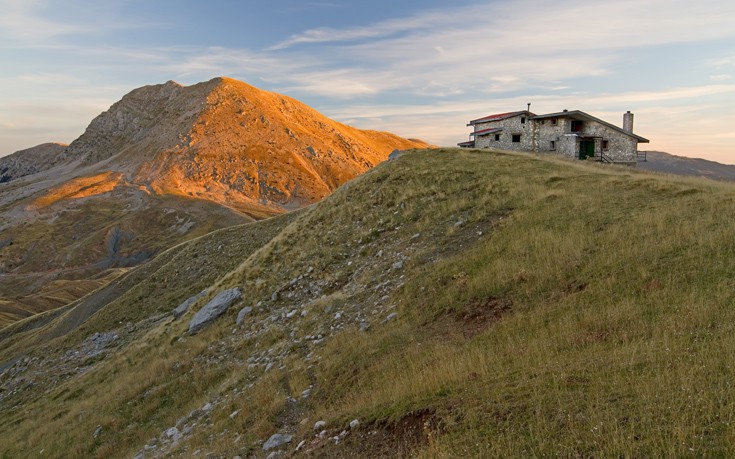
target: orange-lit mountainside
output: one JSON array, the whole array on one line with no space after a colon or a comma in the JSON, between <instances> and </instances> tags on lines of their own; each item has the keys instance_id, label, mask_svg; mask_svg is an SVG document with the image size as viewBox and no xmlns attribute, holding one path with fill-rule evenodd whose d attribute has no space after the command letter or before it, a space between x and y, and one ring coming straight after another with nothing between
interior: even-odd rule
<instances>
[{"instance_id":1,"label":"orange-lit mountainside","mask_svg":"<svg viewBox=\"0 0 735 459\"><path fill-rule=\"evenodd\" d=\"M136 88L92 121L84 133L69 145L43 144L0 159L0 326L26 316L64 305L114 280L128 267L140 264L163 249L218 229L269 217L316 202L346 182L386 159L391 150L426 147L425 142L404 139L389 133L361 130L333 121L299 101L228 78L219 78L186 87L174 82Z\"/></svg>"}]
</instances>

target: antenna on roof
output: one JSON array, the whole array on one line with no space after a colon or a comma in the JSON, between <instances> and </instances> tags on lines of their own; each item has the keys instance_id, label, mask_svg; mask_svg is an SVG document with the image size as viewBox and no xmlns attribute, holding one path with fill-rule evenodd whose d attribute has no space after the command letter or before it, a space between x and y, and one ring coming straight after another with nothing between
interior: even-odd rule
<instances>
[{"instance_id":1,"label":"antenna on roof","mask_svg":"<svg viewBox=\"0 0 735 459\"><path fill-rule=\"evenodd\" d=\"M530 102L528 103L527 104L527 111L531 112L530 111L531 102L530 104Z\"/></svg>"}]
</instances>

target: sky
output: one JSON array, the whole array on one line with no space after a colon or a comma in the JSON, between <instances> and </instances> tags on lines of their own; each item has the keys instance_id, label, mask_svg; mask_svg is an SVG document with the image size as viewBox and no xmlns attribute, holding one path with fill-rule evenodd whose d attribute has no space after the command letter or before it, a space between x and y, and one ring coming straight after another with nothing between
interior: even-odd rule
<instances>
[{"instance_id":1,"label":"sky","mask_svg":"<svg viewBox=\"0 0 735 459\"><path fill-rule=\"evenodd\" d=\"M530 101L533 113L581 110L620 126L625 110L635 113L635 133L651 140L638 148L735 164L735 2L731 0L482 0L407 0L295 1L220 0L212 2L172 0L0 0L0 156L49 141L69 143L80 135L92 119L134 88L174 80L186 86L222 75L238 79L260 88L293 96L334 119L360 128L384 130L447 147L468 139L470 120L494 113L523 110Z\"/></svg>"}]
</instances>

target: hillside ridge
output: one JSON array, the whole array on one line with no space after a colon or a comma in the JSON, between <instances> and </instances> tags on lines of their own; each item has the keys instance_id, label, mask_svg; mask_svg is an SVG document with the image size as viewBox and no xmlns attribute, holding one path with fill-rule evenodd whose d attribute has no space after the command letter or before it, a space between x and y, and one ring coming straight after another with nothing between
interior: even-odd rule
<instances>
[{"instance_id":1,"label":"hillside ridge","mask_svg":"<svg viewBox=\"0 0 735 459\"><path fill-rule=\"evenodd\" d=\"M12 457L43 449L48 456L113 457L267 457L274 453L296 457L511 457L548 456L595 457L730 457L735 451L731 436L733 360L732 260L735 255L735 187L729 183L669 176L527 154L439 149L404 154L373 169L312 207L258 222L224 229L180 245L123 277L108 297L56 315L21 321L0 337L0 448ZM189 333L189 321L222 292L237 288L242 297L198 334ZM77 319L91 307L97 311L79 325Z\"/></svg>"}]
</instances>

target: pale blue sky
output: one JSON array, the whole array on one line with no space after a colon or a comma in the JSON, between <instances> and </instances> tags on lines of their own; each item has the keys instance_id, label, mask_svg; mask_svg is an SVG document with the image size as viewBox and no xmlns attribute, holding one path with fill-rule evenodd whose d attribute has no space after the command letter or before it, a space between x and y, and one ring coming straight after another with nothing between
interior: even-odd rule
<instances>
[{"instance_id":1,"label":"pale blue sky","mask_svg":"<svg viewBox=\"0 0 735 459\"><path fill-rule=\"evenodd\" d=\"M262 1L189 2L166 0L0 0L0 156L47 141L70 142L81 134L91 119L137 86L175 80L186 85L224 75L297 98L337 120L363 128L387 130L441 145L451 145L467 139L469 120L493 113L524 109L528 101L536 114L576 108L620 125L624 110L636 113L635 131L652 142L641 147L735 164L735 2L718 0L618 0L593 2L589 0L465 0L449 2L434 0L306 1L282 0L274 6Z\"/></svg>"}]
</instances>

